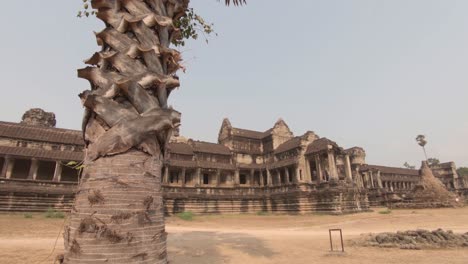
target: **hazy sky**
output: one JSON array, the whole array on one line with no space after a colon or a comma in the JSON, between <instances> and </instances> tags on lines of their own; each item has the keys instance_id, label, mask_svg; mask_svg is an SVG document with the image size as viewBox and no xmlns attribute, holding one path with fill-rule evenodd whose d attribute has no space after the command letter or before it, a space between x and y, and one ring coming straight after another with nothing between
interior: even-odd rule
<instances>
[{"instance_id":1,"label":"hazy sky","mask_svg":"<svg viewBox=\"0 0 468 264\"><path fill-rule=\"evenodd\" d=\"M182 85L171 98L171 104L183 113L182 135L201 140L216 141L222 118L229 117L233 126L263 131L271 127L280 116L285 120L297 136L309 130L335 141L343 147L362 146L367 151L367 163L400 166L406 161L418 166L424 155L414 139L417 134L425 134L429 142L427 146L428 155L444 161L454 160L458 166L468 166L468 0L428 0L297 0L291 1L269 0L250 0L248 5L240 8L226 7L214 0L192 0L192 6L208 21L214 23L218 37L211 37L208 46L204 41L190 42L182 49L188 73L180 74ZM81 0L46 0L42 1L7 1L3 3L0 70L1 75L0 120L19 122L24 111L33 107L40 107L56 113L59 127L79 129L83 110L76 94L90 87L87 82L76 78L76 69L84 66L82 62L98 49L93 33L104 27L97 19L77 19L76 14L81 5Z\"/></svg>"}]
</instances>

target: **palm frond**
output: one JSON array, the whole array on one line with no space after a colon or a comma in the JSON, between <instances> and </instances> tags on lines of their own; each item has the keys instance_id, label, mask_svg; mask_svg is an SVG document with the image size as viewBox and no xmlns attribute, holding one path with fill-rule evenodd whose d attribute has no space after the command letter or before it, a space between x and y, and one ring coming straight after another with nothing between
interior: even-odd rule
<instances>
[{"instance_id":1,"label":"palm frond","mask_svg":"<svg viewBox=\"0 0 468 264\"><path fill-rule=\"evenodd\" d=\"M231 3L231 2L236 6L247 4L246 0L225 0L225 3L228 7Z\"/></svg>"}]
</instances>

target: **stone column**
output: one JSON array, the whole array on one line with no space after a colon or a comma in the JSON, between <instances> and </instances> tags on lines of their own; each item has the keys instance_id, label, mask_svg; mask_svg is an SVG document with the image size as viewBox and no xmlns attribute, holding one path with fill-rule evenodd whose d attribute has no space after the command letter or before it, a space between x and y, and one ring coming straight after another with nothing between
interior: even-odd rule
<instances>
[{"instance_id":1,"label":"stone column","mask_svg":"<svg viewBox=\"0 0 468 264\"><path fill-rule=\"evenodd\" d=\"M335 157L332 151L328 151L328 165L330 177L330 180L338 180L337 170L336 168Z\"/></svg>"},{"instance_id":2,"label":"stone column","mask_svg":"<svg viewBox=\"0 0 468 264\"><path fill-rule=\"evenodd\" d=\"M280 186L281 184L281 174L279 170L277 168L275 171L277 181L277 185Z\"/></svg>"},{"instance_id":3,"label":"stone column","mask_svg":"<svg viewBox=\"0 0 468 264\"><path fill-rule=\"evenodd\" d=\"M320 183L323 179L323 173L320 159L319 155L315 155L315 159L317 174L317 182Z\"/></svg>"},{"instance_id":4,"label":"stone column","mask_svg":"<svg viewBox=\"0 0 468 264\"><path fill-rule=\"evenodd\" d=\"M301 182L300 171L300 167L298 163L295 168L295 179L297 183Z\"/></svg>"},{"instance_id":5,"label":"stone column","mask_svg":"<svg viewBox=\"0 0 468 264\"><path fill-rule=\"evenodd\" d=\"M260 186L263 186L261 187L265 186L264 179L264 177L263 170L260 170L259 173L260 177L259 175L260 179Z\"/></svg>"},{"instance_id":6,"label":"stone column","mask_svg":"<svg viewBox=\"0 0 468 264\"><path fill-rule=\"evenodd\" d=\"M60 161L56 161L56 163L54 175L53 181L58 182L62 181L61 180L62 169L62 165Z\"/></svg>"},{"instance_id":7,"label":"stone column","mask_svg":"<svg viewBox=\"0 0 468 264\"><path fill-rule=\"evenodd\" d=\"M268 186L272 186L273 185L272 182L272 177L271 173L269 169L266 169L267 177L267 184Z\"/></svg>"},{"instance_id":8,"label":"stone column","mask_svg":"<svg viewBox=\"0 0 468 264\"><path fill-rule=\"evenodd\" d=\"M308 158L305 158L305 174L304 176L305 182L310 183L312 182L312 174L310 166L310 162L309 162Z\"/></svg>"},{"instance_id":9,"label":"stone column","mask_svg":"<svg viewBox=\"0 0 468 264\"><path fill-rule=\"evenodd\" d=\"M202 185L201 172L201 168L197 168L196 170L195 181L195 185L196 187L200 187Z\"/></svg>"},{"instance_id":10,"label":"stone column","mask_svg":"<svg viewBox=\"0 0 468 264\"><path fill-rule=\"evenodd\" d=\"M239 186L240 184L240 174L239 169L236 169L234 175L234 184L235 186Z\"/></svg>"},{"instance_id":11,"label":"stone column","mask_svg":"<svg viewBox=\"0 0 468 264\"><path fill-rule=\"evenodd\" d=\"M181 175L181 182L182 180L181 185L183 187L185 187L186 183L186 168L182 168Z\"/></svg>"},{"instance_id":12,"label":"stone column","mask_svg":"<svg viewBox=\"0 0 468 264\"><path fill-rule=\"evenodd\" d=\"M8 156L5 157L5 163L4 161L3 166L0 176L0 178L6 178L8 167L9 167L11 162L11 158Z\"/></svg>"},{"instance_id":13,"label":"stone column","mask_svg":"<svg viewBox=\"0 0 468 264\"><path fill-rule=\"evenodd\" d=\"M344 160L345 172L346 178L351 181L352 181L352 176L351 165L349 155L345 155Z\"/></svg>"},{"instance_id":14,"label":"stone column","mask_svg":"<svg viewBox=\"0 0 468 264\"><path fill-rule=\"evenodd\" d=\"M284 168L284 170L286 179L285 183L286 181L286 184L290 184L289 173L289 171L287 167Z\"/></svg>"},{"instance_id":15,"label":"stone column","mask_svg":"<svg viewBox=\"0 0 468 264\"><path fill-rule=\"evenodd\" d=\"M373 171L369 170L370 180L370 184L371 188L375 188L373 173Z\"/></svg>"},{"instance_id":16,"label":"stone column","mask_svg":"<svg viewBox=\"0 0 468 264\"><path fill-rule=\"evenodd\" d=\"M383 188L383 186L381 178L381 172L379 171L377 171L377 177L376 175L377 179L377 183L379 188Z\"/></svg>"},{"instance_id":17,"label":"stone column","mask_svg":"<svg viewBox=\"0 0 468 264\"><path fill-rule=\"evenodd\" d=\"M169 184L167 183L169 183L169 167L167 164L164 168L163 183Z\"/></svg>"},{"instance_id":18,"label":"stone column","mask_svg":"<svg viewBox=\"0 0 468 264\"><path fill-rule=\"evenodd\" d=\"M221 170L219 169L217 169L215 178L216 180L215 179L216 183L216 187L219 187L220 185L220 176Z\"/></svg>"},{"instance_id":19,"label":"stone column","mask_svg":"<svg viewBox=\"0 0 468 264\"><path fill-rule=\"evenodd\" d=\"M255 172L254 169L251 169L250 172L250 177L249 175L250 181L249 187L250 186L255 186L255 180L254 176Z\"/></svg>"},{"instance_id":20,"label":"stone column","mask_svg":"<svg viewBox=\"0 0 468 264\"><path fill-rule=\"evenodd\" d=\"M12 171L14 166L14 159L9 156L6 156L5 159L3 167L1 173L0 177L3 178L7 178L7 179L11 178Z\"/></svg>"},{"instance_id":21,"label":"stone column","mask_svg":"<svg viewBox=\"0 0 468 264\"><path fill-rule=\"evenodd\" d=\"M370 188L369 179L369 172L365 172L364 174L363 172L364 179L364 183L363 183L366 189L369 188Z\"/></svg>"},{"instance_id":22,"label":"stone column","mask_svg":"<svg viewBox=\"0 0 468 264\"><path fill-rule=\"evenodd\" d=\"M31 161L31 164L30 169L28 175L28 179L32 180L36 180L37 176L38 169L39 165L39 161L37 159L33 158Z\"/></svg>"}]
</instances>

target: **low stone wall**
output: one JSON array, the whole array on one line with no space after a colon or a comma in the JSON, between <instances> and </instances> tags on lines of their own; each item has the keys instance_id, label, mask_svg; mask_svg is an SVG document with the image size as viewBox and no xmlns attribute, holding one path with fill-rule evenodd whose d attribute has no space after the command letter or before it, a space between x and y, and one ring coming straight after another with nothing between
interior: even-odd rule
<instances>
[{"instance_id":1,"label":"low stone wall","mask_svg":"<svg viewBox=\"0 0 468 264\"><path fill-rule=\"evenodd\" d=\"M74 195L78 184L72 182L68 183L64 182L38 181L14 179L0 179L0 211L33 212L42 212L52 208L59 211L69 211L73 205Z\"/></svg>"},{"instance_id":2,"label":"low stone wall","mask_svg":"<svg viewBox=\"0 0 468 264\"><path fill-rule=\"evenodd\" d=\"M324 212L334 214L360 212L369 210L369 205L366 194L360 192L354 188L349 188L341 186L315 186L308 184L298 184L279 187L261 188L204 188L191 188L163 187L165 211L167 215L177 214L185 211L189 211L198 214L215 214L271 212L272 213L301 214L315 212Z\"/></svg>"},{"instance_id":3,"label":"low stone wall","mask_svg":"<svg viewBox=\"0 0 468 264\"><path fill-rule=\"evenodd\" d=\"M319 185L311 184L294 184L282 186L268 187L200 187L162 186L165 211L166 215L171 215L186 211L190 211L196 214L229 214L267 212L290 214L299 214L315 212L321 212L333 214L338 214L360 212L369 210L369 202L367 198L367 194L345 184L335 184L323 183ZM77 189L77 183L8 179L0 179L0 211L15 212L41 212L51 208L61 211L69 211L73 205L74 195Z\"/></svg>"}]
</instances>

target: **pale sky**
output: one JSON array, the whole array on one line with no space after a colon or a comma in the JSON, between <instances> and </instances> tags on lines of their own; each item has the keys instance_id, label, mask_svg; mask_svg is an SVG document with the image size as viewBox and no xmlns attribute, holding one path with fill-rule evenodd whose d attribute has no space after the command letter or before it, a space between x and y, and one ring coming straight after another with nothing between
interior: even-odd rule
<instances>
[{"instance_id":1,"label":"pale sky","mask_svg":"<svg viewBox=\"0 0 468 264\"><path fill-rule=\"evenodd\" d=\"M414 140L417 134L425 134L429 142L427 146L428 155L444 161L455 161L458 166L468 166L468 1L462 0L292 0L250 0L248 5L240 8L226 7L214 0L192 0L192 6L208 21L214 23L218 37L211 37L208 45L202 40L190 41L182 50L188 72L180 74L182 85L171 97L171 104L183 114L182 134L191 138L215 142L223 118L228 116L233 126L263 131L271 127L278 118L283 118L297 136L309 130L335 141L343 147L361 146L366 150L368 163L401 167L405 161L418 166L423 158L423 152ZM18 122L25 111L33 107L39 107L56 114L59 127L79 129L83 110L76 94L90 87L87 82L76 77L76 69L84 66L82 61L98 50L93 31L100 31L104 26L96 19L79 19L75 16L81 5L81 0L45 0L41 1L5 1L0 21L3 26L0 45L2 93L0 100L0 120Z\"/></svg>"}]
</instances>

